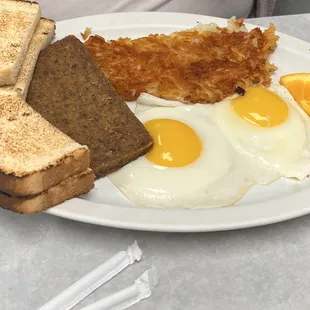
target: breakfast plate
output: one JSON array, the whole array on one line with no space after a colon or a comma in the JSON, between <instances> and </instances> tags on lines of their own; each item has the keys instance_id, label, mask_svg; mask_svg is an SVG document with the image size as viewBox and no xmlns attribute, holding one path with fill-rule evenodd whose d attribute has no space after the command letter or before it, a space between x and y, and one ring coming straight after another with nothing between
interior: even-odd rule
<instances>
[{"instance_id":1,"label":"breakfast plate","mask_svg":"<svg viewBox=\"0 0 310 310\"><path fill-rule=\"evenodd\" d=\"M268 186L255 186L238 202L234 206L208 209L156 209L136 206L124 197L116 187L106 177L95 181L95 188L87 195L69 200L62 204L45 212L49 214L83 222L106 226L130 229L156 231L180 232L217 231L243 228L264 225L284 221L310 213L310 205L308 201L310 197L310 179L301 182L287 179L280 179ZM100 15L69 20L57 23L57 33L55 40L61 39L67 35L73 34L81 39L81 34L87 26L92 29L92 34L98 34L108 39L116 39L120 37L136 38L154 33L170 33L195 26L199 22L204 24L212 22L224 27L228 24L226 19L195 15L171 13L119 13L115 14ZM273 82L278 83L281 75L296 72L310 72L310 44L279 32L280 39L277 48L270 60L279 68L273 76ZM246 24L248 30L257 26Z\"/></svg>"}]
</instances>

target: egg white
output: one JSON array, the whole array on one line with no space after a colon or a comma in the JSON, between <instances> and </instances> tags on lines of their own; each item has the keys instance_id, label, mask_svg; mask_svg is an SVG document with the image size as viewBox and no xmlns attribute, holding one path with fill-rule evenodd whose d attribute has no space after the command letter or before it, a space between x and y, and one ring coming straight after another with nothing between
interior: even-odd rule
<instances>
[{"instance_id":1,"label":"egg white","mask_svg":"<svg viewBox=\"0 0 310 310\"><path fill-rule=\"evenodd\" d=\"M256 126L244 120L234 111L231 103L231 99L227 99L214 105L211 117L227 138L237 151L248 157L260 169L268 170L277 172L280 176L302 180L310 173L310 124L308 115L303 111L293 98L285 87L273 83L268 89L281 97L287 103L289 114L287 120L280 125L266 128Z\"/></svg>"},{"instance_id":2,"label":"egg white","mask_svg":"<svg viewBox=\"0 0 310 310\"><path fill-rule=\"evenodd\" d=\"M141 106L138 100L137 112L136 116L144 123L153 119L167 118L183 122L193 129L200 138L202 145L202 153L196 161L186 166L177 168L169 168L155 165L146 158L142 157L111 174L109 178L116 187L131 201L141 206L168 208L188 208L217 207L231 205L242 197L254 184L250 174L250 170L243 157L238 155L225 137L212 121L202 114L200 108L194 105L187 106L180 103L171 107L163 107Z\"/></svg>"}]
</instances>

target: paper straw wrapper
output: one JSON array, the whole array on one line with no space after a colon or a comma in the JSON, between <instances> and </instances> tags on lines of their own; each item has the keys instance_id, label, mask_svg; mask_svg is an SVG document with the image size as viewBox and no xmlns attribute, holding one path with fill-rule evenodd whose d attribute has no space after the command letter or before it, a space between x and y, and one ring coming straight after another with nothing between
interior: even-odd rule
<instances>
[{"instance_id":1,"label":"paper straw wrapper","mask_svg":"<svg viewBox=\"0 0 310 310\"><path fill-rule=\"evenodd\" d=\"M158 285L159 279L156 268L152 266L152 268L144 272L134 283L134 284L126 288L111 295L83 308L82 310L122 310L127 308L133 305L146 298L150 297L152 292L152 288Z\"/></svg>"},{"instance_id":2,"label":"paper straw wrapper","mask_svg":"<svg viewBox=\"0 0 310 310\"><path fill-rule=\"evenodd\" d=\"M138 245L136 241L132 245L128 247L127 251L122 251L118 253L76 282L64 291L47 303L37 310L70 310L82 300L105 283L107 282L127 267L142 258L142 252Z\"/></svg>"}]
</instances>

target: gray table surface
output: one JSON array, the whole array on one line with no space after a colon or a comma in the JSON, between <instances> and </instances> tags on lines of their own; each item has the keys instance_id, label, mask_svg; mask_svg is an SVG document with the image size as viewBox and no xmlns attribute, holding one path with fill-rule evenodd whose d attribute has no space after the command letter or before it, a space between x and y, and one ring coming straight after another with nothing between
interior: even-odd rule
<instances>
[{"instance_id":1,"label":"gray table surface","mask_svg":"<svg viewBox=\"0 0 310 310\"><path fill-rule=\"evenodd\" d=\"M89 225L42 214L24 217L0 209L0 309L11 310L31 310L36 309L72 283L120 250L126 249L136 238L146 257L139 263L126 270L86 299L76 309L80 308L129 285L150 265L154 265L158 268L161 278L161 283L155 290L151 298L132 307L139 310L148 309L247 310L305 310L310 308L310 215L286 222L264 227L226 232L191 234L174 234L128 231ZM308 29L310 14L292 16L254 19L248 21L265 27L271 21L276 24L278 30L295 36L310 42L310 33Z\"/></svg>"}]
</instances>

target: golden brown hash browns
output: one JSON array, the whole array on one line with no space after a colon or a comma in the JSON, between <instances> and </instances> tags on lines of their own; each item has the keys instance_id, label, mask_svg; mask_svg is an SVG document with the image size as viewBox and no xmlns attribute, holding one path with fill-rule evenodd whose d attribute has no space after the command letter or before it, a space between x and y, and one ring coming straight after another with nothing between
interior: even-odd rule
<instances>
[{"instance_id":1,"label":"golden brown hash browns","mask_svg":"<svg viewBox=\"0 0 310 310\"><path fill-rule=\"evenodd\" d=\"M275 48L278 38L275 34L275 28L273 24L265 31L256 28L248 32L242 31L243 20L236 20L235 24L236 32L231 32L229 28L216 28L216 31L204 30L202 26L174 33L170 35L152 35L132 40L128 38L122 38L117 40L107 41L98 35L92 36L86 41L85 45L92 56L99 64L101 69L124 100L129 101L135 100L141 92L146 92L165 99L178 100L188 103L210 103L219 101L232 94L238 86L244 88L256 83L267 86L271 83L271 73L278 69L267 60Z\"/></svg>"}]
</instances>

